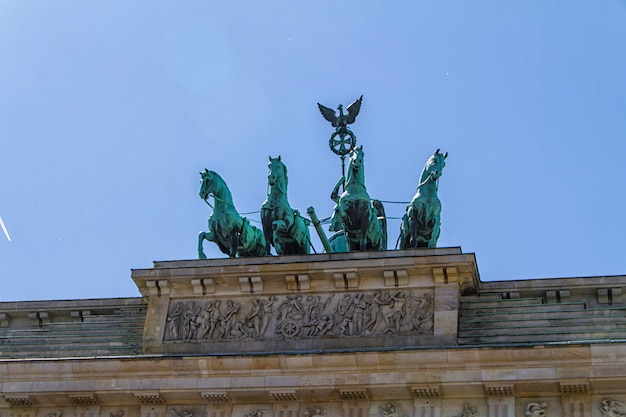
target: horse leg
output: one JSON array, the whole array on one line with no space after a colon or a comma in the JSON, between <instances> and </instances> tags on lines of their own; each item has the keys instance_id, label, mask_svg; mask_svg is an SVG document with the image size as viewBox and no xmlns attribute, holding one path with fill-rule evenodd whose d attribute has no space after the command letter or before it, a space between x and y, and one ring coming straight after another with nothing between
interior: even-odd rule
<instances>
[{"instance_id":1,"label":"horse leg","mask_svg":"<svg viewBox=\"0 0 626 417\"><path fill-rule=\"evenodd\" d=\"M343 205L343 204L340 203L336 205L335 210L335 214L340 220L345 230L345 225L347 218L347 214L346 210Z\"/></svg>"},{"instance_id":2,"label":"horse leg","mask_svg":"<svg viewBox=\"0 0 626 417\"><path fill-rule=\"evenodd\" d=\"M396 248L401 250L409 248L409 243L407 239L410 239L409 227L408 222L408 217L406 213L402 217L400 228L400 235L396 243Z\"/></svg>"},{"instance_id":3,"label":"horse leg","mask_svg":"<svg viewBox=\"0 0 626 417\"><path fill-rule=\"evenodd\" d=\"M240 233L233 229L229 234L227 240L229 245L228 250L229 248L229 252L228 254L230 258L235 258L237 254L238 250L239 243L240 237Z\"/></svg>"},{"instance_id":4,"label":"horse leg","mask_svg":"<svg viewBox=\"0 0 626 417\"><path fill-rule=\"evenodd\" d=\"M214 234L211 232L205 232L201 231L198 236L198 255L199 259L206 259L206 256L203 250L203 241L205 240L212 241Z\"/></svg>"},{"instance_id":5,"label":"horse leg","mask_svg":"<svg viewBox=\"0 0 626 417\"><path fill-rule=\"evenodd\" d=\"M370 249L375 250L386 250L386 239L383 233L383 229L380 219L379 221L375 215L374 214L370 220L370 222L367 233L367 237L369 242Z\"/></svg>"},{"instance_id":6,"label":"horse leg","mask_svg":"<svg viewBox=\"0 0 626 417\"><path fill-rule=\"evenodd\" d=\"M274 245L272 228L273 229L272 213L272 209L264 206L261 209L261 215L263 234L265 241L265 249L266 253L270 253L271 246Z\"/></svg>"},{"instance_id":7,"label":"horse leg","mask_svg":"<svg viewBox=\"0 0 626 417\"><path fill-rule=\"evenodd\" d=\"M272 224L273 237L275 239L287 236L289 229L291 225L288 220L288 216L281 216L276 218ZM284 213L279 213L282 214Z\"/></svg>"},{"instance_id":8,"label":"horse leg","mask_svg":"<svg viewBox=\"0 0 626 417\"><path fill-rule=\"evenodd\" d=\"M388 245L387 224L386 215L383 204L378 200L373 200L372 203L373 210L372 215L372 225L370 235L373 237L372 240L376 240L375 248L378 250L387 250Z\"/></svg>"},{"instance_id":9,"label":"horse leg","mask_svg":"<svg viewBox=\"0 0 626 417\"><path fill-rule=\"evenodd\" d=\"M360 228L360 251L364 251L368 249L367 244L368 239L369 219L370 221L369 216L362 216Z\"/></svg>"},{"instance_id":10,"label":"horse leg","mask_svg":"<svg viewBox=\"0 0 626 417\"><path fill-rule=\"evenodd\" d=\"M360 238L360 250L363 251L368 250L368 235L371 219L372 213L368 204L364 201L360 201L358 207L359 214Z\"/></svg>"},{"instance_id":11,"label":"horse leg","mask_svg":"<svg viewBox=\"0 0 626 417\"><path fill-rule=\"evenodd\" d=\"M272 236L275 248L278 255L284 254L284 238L288 230L288 229L284 220L275 220L272 224Z\"/></svg>"},{"instance_id":12,"label":"horse leg","mask_svg":"<svg viewBox=\"0 0 626 417\"><path fill-rule=\"evenodd\" d=\"M435 216L432 221L433 221L433 226L430 239L429 238L428 247L431 248L435 248L437 243L438 238L440 234L440 218L439 216Z\"/></svg>"},{"instance_id":13,"label":"horse leg","mask_svg":"<svg viewBox=\"0 0 626 417\"><path fill-rule=\"evenodd\" d=\"M421 215L418 207L412 206L408 212L408 221L410 234L409 239L409 248L415 249L419 247L420 237L420 231L425 225L421 224Z\"/></svg>"},{"instance_id":14,"label":"horse leg","mask_svg":"<svg viewBox=\"0 0 626 417\"><path fill-rule=\"evenodd\" d=\"M310 254L310 236L308 232L308 227L304 220L300 217L298 212L296 210L294 221L292 228L292 234L296 243L295 242L299 254Z\"/></svg>"}]
</instances>

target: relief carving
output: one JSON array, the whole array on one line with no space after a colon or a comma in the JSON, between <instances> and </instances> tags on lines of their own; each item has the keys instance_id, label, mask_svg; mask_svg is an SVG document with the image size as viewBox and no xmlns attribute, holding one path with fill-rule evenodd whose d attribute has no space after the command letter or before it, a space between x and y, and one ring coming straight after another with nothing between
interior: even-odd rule
<instances>
[{"instance_id":1,"label":"relief carving","mask_svg":"<svg viewBox=\"0 0 626 417\"><path fill-rule=\"evenodd\" d=\"M544 403L535 403L533 402L528 404L526 408L525 415L528 417L544 417L546 412L545 410L547 407L547 403L543 402Z\"/></svg>"},{"instance_id":2,"label":"relief carving","mask_svg":"<svg viewBox=\"0 0 626 417\"><path fill-rule=\"evenodd\" d=\"M393 402L389 402L385 407L379 407L379 409L381 417L408 417L406 416L401 416L398 411L397 406L397 404Z\"/></svg>"},{"instance_id":3,"label":"relief carving","mask_svg":"<svg viewBox=\"0 0 626 417\"><path fill-rule=\"evenodd\" d=\"M241 314L242 304L233 300L226 300L224 309L220 308L221 300L208 301L203 310L192 301L187 302L186 306L180 301L175 303L168 317L168 333L165 340L182 341L281 338L306 338L328 336L351 336L411 333L429 333L432 329L433 307L432 298L428 293L419 297L409 292L399 291L393 293L378 291L372 294L361 293L353 294L344 294L338 301L334 301L334 295L327 296L323 302L320 295L309 295L304 301L301 295L289 295L284 297L274 312L273 307L278 298L272 296L267 299L253 298L246 306L247 314Z\"/></svg>"},{"instance_id":4,"label":"relief carving","mask_svg":"<svg viewBox=\"0 0 626 417\"><path fill-rule=\"evenodd\" d=\"M182 327L183 302L177 302L167 318L169 335L170 340L179 340L182 335L181 331Z\"/></svg>"},{"instance_id":5,"label":"relief carving","mask_svg":"<svg viewBox=\"0 0 626 417\"><path fill-rule=\"evenodd\" d=\"M431 295L402 290L384 291L322 295L288 295L279 297L232 299L207 301L203 303L195 301L174 301L167 318L167 331L163 340L177 342L196 342L238 340L297 339L344 336L378 336L392 334L432 334L434 307Z\"/></svg>"},{"instance_id":6,"label":"relief carving","mask_svg":"<svg viewBox=\"0 0 626 417\"><path fill-rule=\"evenodd\" d=\"M196 411L192 409L183 409L181 412L177 412L176 410L172 408L170 411L176 417L195 417L196 413Z\"/></svg>"},{"instance_id":7,"label":"relief carving","mask_svg":"<svg viewBox=\"0 0 626 417\"><path fill-rule=\"evenodd\" d=\"M468 404L468 403L464 403L466 404L463 404L463 410L460 415L457 416L459 417L478 417L479 415L478 410L474 407Z\"/></svg>"},{"instance_id":8,"label":"relief carving","mask_svg":"<svg viewBox=\"0 0 626 417\"><path fill-rule=\"evenodd\" d=\"M612 417L626 417L626 412L623 411L624 403L612 399L606 398L601 401L601 405L600 409L603 416Z\"/></svg>"},{"instance_id":9,"label":"relief carving","mask_svg":"<svg viewBox=\"0 0 626 417\"><path fill-rule=\"evenodd\" d=\"M321 407L317 406L313 407L307 407L303 413L303 417L324 417L325 415L325 409Z\"/></svg>"},{"instance_id":10,"label":"relief carving","mask_svg":"<svg viewBox=\"0 0 626 417\"><path fill-rule=\"evenodd\" d=\"M263 414L271 412L268 410L259 409L253 411L248 414L245 414L244 417L263 417Z\"/></svg>"}]
</instances>

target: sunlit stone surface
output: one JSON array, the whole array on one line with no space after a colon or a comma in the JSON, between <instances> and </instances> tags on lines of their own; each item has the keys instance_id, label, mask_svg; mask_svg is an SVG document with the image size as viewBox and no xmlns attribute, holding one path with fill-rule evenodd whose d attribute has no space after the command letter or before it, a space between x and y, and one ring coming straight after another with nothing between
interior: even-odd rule
<instances>
[{"instance_id":1,"label":"sunlit stone surface","mask_svg":"<svg viewBox=\"0 0 626 417\"><path fill-rule=\"evenodd\" d=\"M0 302L0 417L94 416L121 417L294 417L619 416L626 412L626 311L622 296L626 276L480 282L475 256L454 248L426 249L270 257L156 262L153 268L131 271L142 298Z\"/></svg>"}]
</instances>

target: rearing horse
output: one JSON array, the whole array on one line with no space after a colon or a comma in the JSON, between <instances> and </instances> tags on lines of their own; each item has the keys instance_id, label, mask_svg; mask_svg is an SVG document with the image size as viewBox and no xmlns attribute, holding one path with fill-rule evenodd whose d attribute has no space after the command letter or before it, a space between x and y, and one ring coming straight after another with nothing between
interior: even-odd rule
<instances>
[{"instance_id":1,"label":"rearing horse","mask_svg":"<svg viewBox=\"0 0 626 417\"><path fill-rule=\"evenodd\" d=\"M214 209L208 220L209 232L200 232L198 239L198 255L200 259L206 259L203 249L203 241L208 240L216 243L222 252L231 257L239 256L244 257L268 255L265 240L262 232L250 224L249 220L240 216L234 206L231 193L223 179L216 172L205 169L201 172L202 182L199 194L202 199L206 201L211 194L214 198Z\"/></svg>"},{"instance_id":2,"label":"rearing horse","mask_svg":"<svg viewBox=\"0 0 626 417\"><path fill-rule=\"evenodd\" d=\"M345 181L342 177L331 194L331 199L336 202L331 223L334 230L338 230L340 221L346 237L348 251L387 250L387 242L386 220L383 204L379 201L370 199L365 186L364 171L364 153L361 145L350 152L349 166ZM338 198L338 190L343 182L345 191Z\"/></svg>"},{"instance_id":3,"label":"rearing horse","mask_svg":"<svg viewBox=\"0 0 626 417\"><path fill-rule=\"evenodd\" d=\"M298 212L290 207L287 197L287 188L288 182L287 169L279 156L275 158L269 157L268 172L268 197L261 207L261 217L267 253L270 249L270 244L274 247L278 255L304 254L310 254L310 236L307 221L300 216Z\"/></svg>"},{"instance_id":4,"label":"rearing horse","mask_svg":"<svg viewBox=\"0 0 626 417\"><path fill-rule=\"evenodd\" d=\"M429 248L435 248L440 232L440 223L441 203L437 195L438 181L442 173L448 153L442 154L437 150L427 161L422 171L416 193L411 202L407 207L407 211L403 217L401 225L401 231L399 239L399 245L400 249L428 247Z\"/></svg>"}]
</instances>

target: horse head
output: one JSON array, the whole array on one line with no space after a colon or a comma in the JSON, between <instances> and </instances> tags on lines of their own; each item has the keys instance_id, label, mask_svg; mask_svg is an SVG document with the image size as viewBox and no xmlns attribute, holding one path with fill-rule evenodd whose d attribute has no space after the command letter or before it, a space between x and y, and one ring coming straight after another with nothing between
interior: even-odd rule
<instances>
[{"instance_id":1,"label":"horse head","mask_svg":"<svg viewBox=\"0 0 626 417\"><path fill-rule=\"evenodd\" d=\"M350 153L350 166L353 168L358 169L362 167L363 165L364 157L364 153L363 148L364 147L360 146L359 147L355 147Z\"/></svg>"},{"instance_id":2,"label":"horse head","mask_svg":"<svg viewBox=\"0 0 626 417\"><path fill-rule=\"evenodd\" d=\"M277 185L286 193L287 183L288 182L287 171L286 165L281 161L281 155L273 159L270 155L268 166L268 183L271 188Z\"/></svg>"},{"instance_id":3,"label":"horse head","mask_svg":"<svg viewBox=\"0 0 626 417\"><path fill-rule=\"evenodd\" d=\"M200 197L204 200L207 200L210 195L216 198L216 202L223 203L227 205L232 205L232 197L230 191L227 186L226 183L219 174L214 171L211 171L205 168L205 170L200 172L201 178L201 185L199 193Z\"/></svg>"},{"instance_id":4,"label":"horse head","mask_svg":"<svg viewBox=\"0 0 626 417\"><path fill-rule=\"evenodd\" d=\"M364 155L363 146L353 148L350 153L349 162L349 168L346 175L345 190L349 193L365 193L364 161Z\"/></svg>"},{"instance_id":5,"label":"horse head","mask_svg":"<svg viewBox=\"0 0 626 417\"><path fill-rule=\"evenodd\" d=\"M427 181L429 179L436 181L441 177L443 169L445 166L445 160L447 157L448 153L443 154L439 152L441 150L437 149L433 155L428 159L423 171L421 182Z\"/></svg>"},{"instance_id":6,"label":"horse head","mask_svg":"<svg viewBox=\"0 0 626 417\"><path fill-rule=\"evenodd\" d=\"M207 200L212 191L215 173L205 168L205 170L199 172L201 176L201 185L199 194L201 199Z\"/></svg>"}]
</instances>

